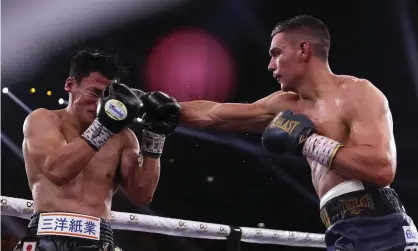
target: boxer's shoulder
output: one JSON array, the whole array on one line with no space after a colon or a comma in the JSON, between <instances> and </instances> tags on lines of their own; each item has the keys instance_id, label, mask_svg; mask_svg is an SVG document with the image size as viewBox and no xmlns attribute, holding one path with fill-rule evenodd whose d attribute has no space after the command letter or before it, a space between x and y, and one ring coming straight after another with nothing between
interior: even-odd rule
<instances>
[{"instance_id":1,"label":"boxer's shoulder","mask_svg":"<svg viewBox=\"0 0 418 251\"><path fill-rule=\"evenodd\" d=\"M39 108L34 110L27 116L30 118L46 118L55 119L59 119L59 111L55 110L50 110L43 108Z\"/></svg>"},{"instance_id":2,"label":"boxer's shoulder","mask_svg":"<svg viewBox=\"0 0 418 251\"><path fill-rule=\"evenodd\" d=\"M366 110L379 110L383 111L388 109L388 101L386 97L383 92L376 87L373 83L366 79L358 78L351 76L341 76L341 83L340 87L341 89L340 96L344 102L343 106L346 113L346 115L354 115Z\"/></svg>"},{"instance_id":3,"label":"boxer's shoulder","mask_svg":"<svg viewBox=\"0 0 418 251\"><path fill-rule=\"evenodd\" d=\"M283 100L291 101L295 101L299 99L299 95L297 93L293 92L285 92L281 90L276 92L270 95L278 99Z\"/></svg>"},{"instance_id":4,"label":"boxer's shoulder","mask_svg":"<svg viewBox=\"0 0 418 251\"><path fill-rule=\"evenodd\" d=\"M264 106L265 107L273 113L275 114L280 111L288 109L292 109L294 108L294 104L299 100L299 95L293 92L291 92L277 91L257 101L255 104Z\"/></svg>"},{"instance_id":5,"label":"boxer's shoulder","mask_svg":"<svg viewBox=\"0 0 418 251\"><path fill-rule=\"evenodd\" d=\"M350 97L363 97L371 95L377 97L384 98L385 96L375 85L368 80L363 78L360 78L352 76L344 75L339 75L341 76L337 76L341 92L343 94Z\"/></svg>"},{"instance_id":6,"label":"boxer's shoulder","mask_svg":"<svg viewBox=\"0 0 418 251\"><path fill-rule=\"evenodd\" d=\"M57 115L57 111L50 110L43 108L38 108L31 112L25 119L24 124L24 128L28 127L30 125L35 125L39 123L50 123L48 124L55 123L59 123L60 119L60 117L58 113Z\"/></svg>"}]
</instances>

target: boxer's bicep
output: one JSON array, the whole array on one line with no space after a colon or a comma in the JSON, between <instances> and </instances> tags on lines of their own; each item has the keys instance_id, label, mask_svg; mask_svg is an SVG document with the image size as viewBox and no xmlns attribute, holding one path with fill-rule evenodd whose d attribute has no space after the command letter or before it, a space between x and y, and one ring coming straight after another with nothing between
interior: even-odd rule
<instances>
[{"instance_id":1,"label":"boxer's bicep","mask_svg":"<svg viewBox=\"0 0 418 251\"><path fill-rule=\"evenodd\" d=\"M349 128L348 142L344 142L345 146L340 148L336 153L333 162L332 168L341 175L350 178L356 179L382 187L390 184L394 179L396 167L396 152L393 138L391 117L386 98L380 91L369 83L365 82L355 86L355 90L351 92L348 87L345 91L343 116L346 124Z\"/></svg>"},{"instance_id":2,"label":"boxer's bicep","mask_svg":"<svg viewBox=\"0 0 418 251\"><path fill-rule=\"evenodd\" d=\"M67 143L61 131L59 119L56 115L49 111L44 109L38 109L29 114L25 121L23 127L24 138L23 147L24 157L30 162L34 162L37 167L40 168L44 167L47 157L56 149Z\"/></svg>"},{"instance_id":3,"label":"boxer's bicep","mask_svg":"<svg viewBox=\"0 0 418 251\"><path fill-rule=\"evenodd\" d=\"M350 104L351 108L349 114L349 120L350 134L349 141L351 145L370 146L377 156L381 156L382 159L387 159L393 166L396 159L396 150L393 133L393 126L391 114L386 97L376 88L369 83L364 88L364 90L358 90L358 94L355 101L354 99Z\"/></svg>"},{"instance_id":4,"label":"boxer's bicep","mask_svg":"<svg viewBox=\"0 0 418 251\"><path fill-rule=\"evenodd\" d=\"M393 134L392 117L389 109L388 102L384 95L378 90L374 88L368 87L365 91L359 90L359 93L364 92L360 95L357 95L356 99L350 102L349 120L350 134L350 141L360 144L370 145L376 147L381 147L386 149L390 149L390 145L393 140Z\"/></svg>"}]
</instances>

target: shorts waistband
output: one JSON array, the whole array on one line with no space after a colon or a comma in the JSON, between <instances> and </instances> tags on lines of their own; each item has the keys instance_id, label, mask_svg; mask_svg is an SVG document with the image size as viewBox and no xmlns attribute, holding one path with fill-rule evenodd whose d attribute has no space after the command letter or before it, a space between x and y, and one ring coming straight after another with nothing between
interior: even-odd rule
<instances>
[{"instance_id":1,"label":"shorts waistband","mask_svg":"<svg viewBox=\"0 0 418 251\"><path fill-rule=\"evenodd\" d=\"M334 198L335 198L344 194L358 191L365 190L364 184L360 181L356 180L349 180L339 184L331 189L324 195L322 197L320 201L320 209L329 201Z\"/></svg>"},{"instance_id":2,"label":"shorts waistband","mask_svg":"<svg viewBox=\"0 0 418 251\"><path fill-rule=\"evenodd\" d=\"M86 240L97 241L101 243L109 243L110 246L114 246L113 233L110 222L105 219L86 215L68 212L38 212L33 214L28 226L28 235L33 237L38 236L59 236L82 240Z\"/></svg>"},{"instance_id":3,"label":"shorts waistband","mask_svg":"<svg viewBox=\"0 0 418 251\"><path fill-rule=\"evenodd\" d=\"M360 187L354 187L351 192L340 193L341 189L336 189L325 201L321 203L320 215L321 219L326 227L329 227L338 221L356 217L376 217L388 215L394 213L405 213L405 210L399 198L394 189L388 187L380 188L373 187L365 184L363 189L357 189Z\"/></svg>"}]
</instances>

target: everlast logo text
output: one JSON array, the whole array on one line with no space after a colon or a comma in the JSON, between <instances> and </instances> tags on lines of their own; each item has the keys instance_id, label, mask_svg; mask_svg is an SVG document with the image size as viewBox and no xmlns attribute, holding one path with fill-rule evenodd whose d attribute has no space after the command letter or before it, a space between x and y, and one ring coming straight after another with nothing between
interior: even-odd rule
<instances>
[{"instance_id":1,"label":"everlast logo text","mask_svg":"<svg viewBox=\"0 0 418 251\"><path fill-rule=\"evenodd\" d=\"M338 214L340 219L348 215L349 216L356 215L360 214L363 210L369 210L375 211L375 207L372 199L370 195L366 193L366 195L344 199L339 200L339 210ZM331 222L331 218L327 211L326 207L323 207L320 212L320 217L324 224L327 228L336 221ZM331 217L338 216L336 215L331 215Z\"/></svg>"},{"instance_id":2,"label":"everlast logo text","mask_svg":"<svg viewBox=\"0 0 418 251\"><path fill-rule=\"evenodd\" d=\"M374 204L369 194L358 197L342 200L340 202L341 207L342 211L341 213L344 215L348 213L349 214L354 214L356 215L363 211L364 209L369 208L373 210L374 210Z\"/></svg>"},{"instance_id":3,"label":"everlast logo text","mask_svg":"<svg viewBox=\"0 0 418 251\"><path fill-rule=\"evenodd\" d=\"M290 134L291 134L296 127L297 126L301 123L300 122L286 119L282 118L278 118L274 123L274 127L275 126L285 131Z\"/></svg>"}]
</instances>

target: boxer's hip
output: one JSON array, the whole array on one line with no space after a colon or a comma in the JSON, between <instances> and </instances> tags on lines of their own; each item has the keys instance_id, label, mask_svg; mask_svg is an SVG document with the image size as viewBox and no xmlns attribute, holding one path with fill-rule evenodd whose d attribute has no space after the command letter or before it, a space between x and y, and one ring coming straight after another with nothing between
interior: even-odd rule
<instances>
[{"instance_id":1,"label":"boxer's hip","mask_svg":"<svg viewBox=\"0 0 418 251\"><path fill-rule=\"evenodd\" d=\"M327 228L326 235L326 242L327 246L335 246L336 250L389 250L406 247L408 245L412 245L418 241L416 228L411 218L407 215L403 206L398 196L394 190L388 187L382 188L376 188L358 181L350 180L335 187L322 197L321 202L320 216L324 224Z\"/></svg>"},{"instance_id":2,"label":"boxer's hip","mask_svg":"<svg viewBox=\"0 0 418 251\"><path fill-rule=\"evenodd\" d=\"M33 245L33 251L38 250L93 250L113 250L114 246L113 239L113 233L110 222L101 218L80 214L64 212L46 212L44 213L36 213L32 216L28 226L28 230L27 235L20 243L22 251L25 245Z\"/></svg>"},{"instance_id":3,"label":"boxer's hip","mask_svg":"<svg viewBox=\"0 0 418 251\"><path fill-rule=\"evenodd\" d=\"M373 187L356 180L349 180L338 185L330 190L321 198L320 207L320 215L323 222L327 228L339 221L357 217L379 217L389 215L395 213L405 213L405 210L396 192L391 187L379 188Z\"/></svg>"}]
</instances>

